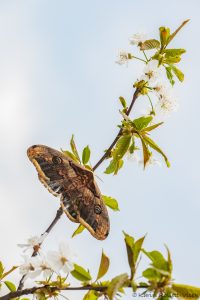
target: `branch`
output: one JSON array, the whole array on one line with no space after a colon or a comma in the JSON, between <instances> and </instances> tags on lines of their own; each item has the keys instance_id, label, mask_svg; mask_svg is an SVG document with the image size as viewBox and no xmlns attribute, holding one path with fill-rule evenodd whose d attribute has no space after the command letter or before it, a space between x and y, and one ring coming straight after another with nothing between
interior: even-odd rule
<instances>
[{"instance_id":1,"label":"branch","mask_svg":"<svg viewBox=\"0 0 200 300\"><path fill-rule=\"evenodd\" d=\"M117 142L120 137L122 133L122 128L121 128L118 133L111 145L109 147L106 151L105 153L95 165L93 168L93 171L95 171L102 163L106 158L110 156L111 151ZM139 94L140 90L138 89L136 89L133 95L133 97L130 105L128 109L127 110L126 114L128 117L130 113L137 98Z\"/></svg>"},{"instance_id":2,"label":"branch","mask_svg":"<svg viewBox=\"0 0 200 300\"><path fill-rule=\"evenodd\" d=\"M48 289L47 290L49 294L58 291L82 291L86 290L88 291L92 290L100 292L104 292L107 290L108 286L91 286L91 285L76 287L65 287L61 288L57 287L53 287L46 285L42 286L29 288L23 290L19 290L14 292L11 292L1 297L0 296L0 300L8 300L19 297L25 295L33 294L37 291L44 289ZM137 289L146 289L150 286L142 285L141 286L137 286ZM128 288L132 288L132 286L130 285L126 287Z\"/></svg>"},{"instance_id":3,"label":"branch","mask_svg":"<svg viewBox=\"0 0 200 300\"><path fill-rule=\"evenodd\" d=\"M61 206L57 211L55 218L53 220L49 226L41 236L43 235L47 235L45 237L47 236L56 224L62 215L63 214L63 210ZM24 285L25 276L24 274L20 280L17 291L21 291ZM33 253L32 252L32 257L36 256L37 255L41 245L42 245L42 241L36 248L35 246Z\"/></svg>"}]
</instances>

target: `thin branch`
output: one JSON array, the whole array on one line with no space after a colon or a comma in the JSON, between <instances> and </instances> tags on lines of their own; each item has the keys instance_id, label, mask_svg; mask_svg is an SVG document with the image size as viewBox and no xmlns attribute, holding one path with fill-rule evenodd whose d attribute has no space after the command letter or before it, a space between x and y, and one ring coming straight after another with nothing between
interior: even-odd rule
<instances>
[{"instance_id":1,"label":"thin branch","mask_svg":"<svg viewBox=\"0 0 200 300\"><path fill-rule=\"evenodd\" d=\"M63 214L63 210L61 206L57 211L56 214L55 218L53 220L49 226L41 236L46 235L45 237L47 236L56 224L62 215ZM22 290L24 285L25 276L24 274L20 280L17 291L21 291ZM36 248L35 246L33 253L32 252L32 257L36 256L37 255L41 245L42 245L42 241Z\"/></svg>"},{"instance_id":2,"label":"thin branch","mask_svg":"<svg viewBox=\"0 0 200 300\"><path fill-rule=\"evenodd\" d=\"M108 158L111 152L111 151L115 145L122 134L122 129L120 129L117 135L112 143L106 151L105 153L95 165L93 168L93 171L95 171L102 163L106 158ZM136 89L133 95L133 97L130 105L128 109L127 110L126 115L128 116L130 113L137 98L139 94L140 90L138 89Z\"/></svg>"},{"instance_id":3,"label":"thin branch","mask_svg":"<svg viewBox=\"0 0 200 300\"><path fill-rule=\"evenodd\" d=\"M34 294L36 292L43 289L46 289L49 294L58 291L82 291L86 290L88 291L92 290L100 292L104 292L107 290L108 286L91 286L91 285L76 287L65 287L61 288L57 287L53 287L46 285L42 286L29 288L22 290L14 292L11 292L1 297L0 296L0 300L8 300L26 295ZM146 289L149 287L145 285L141 286L143 285L139 286L137 286L137 289ZM132 288L132 286L130 285L126 287L128 288Z\"/></svg>"}]
</instances>

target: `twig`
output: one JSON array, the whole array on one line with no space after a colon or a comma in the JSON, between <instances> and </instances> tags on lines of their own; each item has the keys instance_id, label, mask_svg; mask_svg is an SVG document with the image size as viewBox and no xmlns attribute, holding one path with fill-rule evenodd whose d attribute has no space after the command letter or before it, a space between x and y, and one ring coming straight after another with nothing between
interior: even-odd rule
<instances>
[{"instance_id":1,"label":"twig","mask_svg":"<svg viewBox=\"0 0 200 300\"><path fill-rule=\"evenodd\" d=\"M49 234L50 232L56 224L60 218L63 213L63 210L61 206L57 211L55 218L53 220L49 226L41 236ZM24 274L20 280L19 285L17 291L21 291L24 285L25 276ZM33 253L32 252L32 257L36 256L38 253L39 249L42 244L42 241L36 248L35 246Z\"/></svg>"},{"instance_id":2,"label":"twig","mask_svg":"<svg viewBox=\"0 0 200 300\"><path fill-rule=\"evenodd\" d=\"M88 291L92 290L101 292L105 292L107 290L108 286L91 286L91 285L76 287L67 287L61 288L57 287L53 287L46 285L42 286L29 288L22 290L14 292L11 292L1 297L0 296L0 300L8 300L19 297L25 295L33 294L37 291L44 289L46 289L48 293L52 293L56 291L75 291L88 290ZM137 286L137 289L146 289L149 287L145 285L141 286L143 285L139 286ZM132 286L130 285L126 287L128 288L132 288Z\"/></svg>"},{"instance_id":3,"label":"twig","mask_svg":"<svg viewBox=\"0 0 200 300\"><path fill-rule=\"evenodd\" d=\"M117 142L120 137L122 133L122 129L120 129L116 137L112 143L106 151L105 153L95 165L93 168L93 171L95 171L107 157L109 157L111 151ZM130 113L137 98L140 91L139 89L136 89L133 95L133 97L130 105L128 109L127 110L126 114L128 117Z\"/></svg>"}]
</instances>

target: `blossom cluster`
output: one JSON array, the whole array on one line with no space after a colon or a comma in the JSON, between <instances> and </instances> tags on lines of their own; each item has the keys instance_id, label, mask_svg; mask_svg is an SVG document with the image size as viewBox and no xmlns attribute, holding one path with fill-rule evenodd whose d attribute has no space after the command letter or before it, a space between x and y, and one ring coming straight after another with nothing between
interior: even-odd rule
<instances>
[{"instance_id":1,"label":"blossom cluster","mask_svg":"<svg viewBox=\"0 0 200 300\"><path fill-rule=\"evenodd\" d=\"M146 90L145 95L147 95L151 102L151 107L147 114L155 115L158 117L163 118L171 112L176 110L178 106L176 97L174 96L172 88L168 82L165 73L165 69L163 65L159 63L157 59L154 59L154 56L147 58L145 51L141 51L144 55L144 59L139 58L123 50L124 51L120 51L118 60L115 62L120 65L126 64L127 66L130 59L138 59L144 63L145 63L145 68L144 66L143 72L134 85L136 86L142 82ZM142 33L138 33L133 35L130 39L130 44L139 47L144 43L146 39L146 35ZM157 100L154 106L150 98L151 95L156 96Z\"/></svg>"},{"instance_id":2,"label":"blossom cluster","mask_svg":"<svg viewBox=\"0 0 200 300\"><path fill-rule=\"evenodd\" d=\"M24 252L29 251L34 252L37 248L37 255L33 256L23 255L24 262L20 265L19 270L20 274L26 278L35 278L39 276L39 275L43 275L44 278L48 278L50 276L55 272L58 276L62 271L66 274L70 272L74 269L73 259L74 255L69 246L65 241L60 243L57 251L48 251L46 254L42 251L40 246L43 241L45 236L43 235L40 237L34 236L28 239L27 244L19 244L18 247L24 248Z\"/></svg>"}]
</instances>

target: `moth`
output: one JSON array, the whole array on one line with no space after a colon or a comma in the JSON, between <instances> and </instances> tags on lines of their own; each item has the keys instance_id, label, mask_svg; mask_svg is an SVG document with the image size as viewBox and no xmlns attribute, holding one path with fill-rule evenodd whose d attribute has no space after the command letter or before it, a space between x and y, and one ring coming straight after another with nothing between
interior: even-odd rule
<instances>
[{"instance_id":1,"label":"moth","mask_svg":"<svg viewBox=\"0 0 200 300\"><path fill-rule=\"evenodd\" d=\"M93 172L87 169L74 161L69 157L61 152L44 145L34 145L27 149L27 154L31 162L33 163L37 170L39 179L48 190L52 194L57 197L60 197L62 207L67 216L71 221L82 224L96 239L103 240L108 236L110 227L107 209L104 203L99 189L94 178Z\"/></svg>"}]
</instances>

